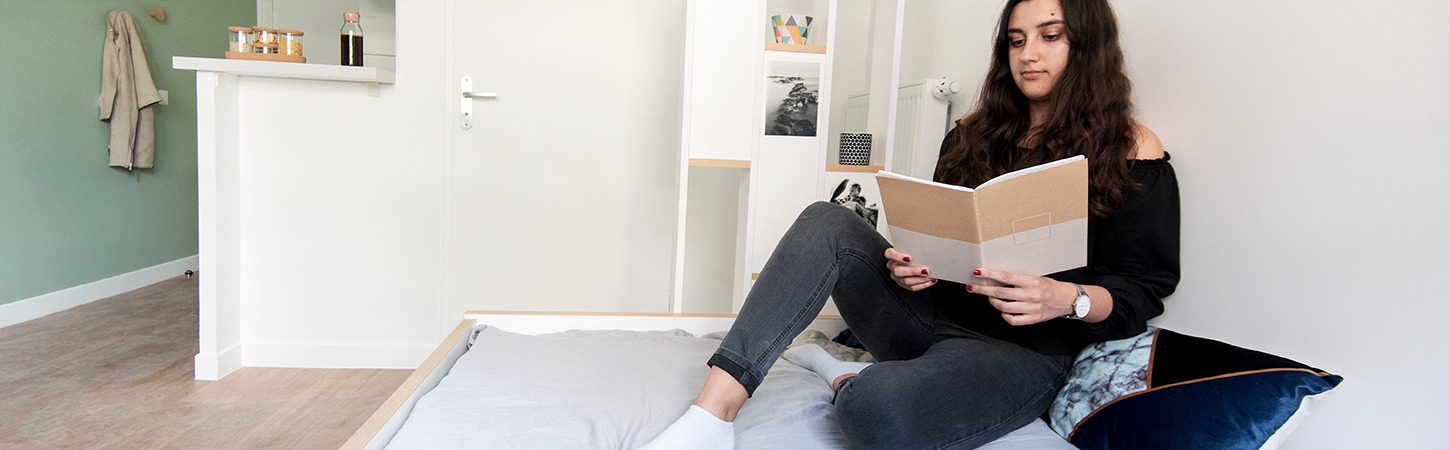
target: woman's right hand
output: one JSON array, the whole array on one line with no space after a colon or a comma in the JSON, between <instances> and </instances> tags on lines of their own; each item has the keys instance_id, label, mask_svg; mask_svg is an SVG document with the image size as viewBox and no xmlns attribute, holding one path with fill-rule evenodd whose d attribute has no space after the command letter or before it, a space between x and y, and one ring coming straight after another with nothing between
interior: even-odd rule
<instances>
[{"instance_id":1,"label":"woman's right hand","mask_svg":"<svg viewBox=\"0 0 1450 450\"><path fill-rule=\"evenodd\" d=\"M913 291L919 291L935 284L939 280L929 277L929 268L922 266L914 266L910 264L911 260L910 256L893 248L889 248L884 252L887 259L887 267L891 274L893 280L901 287Z\"/></svg>"}]
</instances>

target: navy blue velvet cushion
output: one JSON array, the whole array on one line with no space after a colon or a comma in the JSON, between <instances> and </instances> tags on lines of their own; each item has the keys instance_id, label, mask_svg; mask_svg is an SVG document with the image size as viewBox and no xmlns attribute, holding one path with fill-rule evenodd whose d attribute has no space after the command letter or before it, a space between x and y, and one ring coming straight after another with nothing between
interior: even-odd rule
<instances>
[{"instance_id":1,"label":"navy blue velvet cushion","mask_svg":"<svg viewBox=\"0 0 1450 450\"><path fill-rule=\"evenodd\" d=\"M1053 429L1081 449L1202 449L1257 448L1278 444L1296 424L1296 415L1318 396L1336 387L1343 378L1285 358L1164 329L1151 329L1144 334L1126 339L1095 344L1080 352L1066 386L1059 393L1049 414Z\"/></svg>"}]
</instances>

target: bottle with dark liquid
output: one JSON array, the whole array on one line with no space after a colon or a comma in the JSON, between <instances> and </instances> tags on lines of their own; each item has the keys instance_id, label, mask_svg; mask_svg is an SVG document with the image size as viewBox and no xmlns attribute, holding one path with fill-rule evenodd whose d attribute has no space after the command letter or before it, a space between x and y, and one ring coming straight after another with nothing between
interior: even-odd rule
<instances>
[{"instance_id":1,"label":"bottle with dark liquid","mask_svg":"<svg viewBox=\"0 0 1450 450\"><path fill-rule=\"evenodd\" d=\"M363 32L359 24L360 14L355 11L344 11L344 18L345 22L340 31L340 42L341 46L340 57L340 64L344 66L363 66Z\"/></svg>"}]
</instances>

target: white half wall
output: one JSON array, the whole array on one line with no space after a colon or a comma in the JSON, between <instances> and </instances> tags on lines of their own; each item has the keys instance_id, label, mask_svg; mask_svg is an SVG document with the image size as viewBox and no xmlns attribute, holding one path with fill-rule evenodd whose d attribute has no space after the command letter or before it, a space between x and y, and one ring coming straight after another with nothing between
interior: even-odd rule
<instances>
[{"instance_id":1,"label":"white half wall","mask_svg":"<svg viewBox=\"0 0 1450 450\"><path fill-rule=\"evenodd\" d=\"M1121 0L1115 2L1140 119L1160 136L1179 176L1183 207L1182 282L1156 325L1284 356L1344 376L1345 380L1286 442L1286 449L1355 448L1429 448L1443 446L1439 430L1450 394L1441 380L1450 369L1449 303L1441 280L1450 272L1450 178L1441 173L1450 165L1450 87L1450 35L1439 21L1450 13L1450 3L1426 0L1382 4L1344 1L1177 1ZM965 114L975 99L990 56L990 40L1002 3L917 0L908 4L901 73L903 80L946 75L964 81L952 115Z\"/></svg>"},{"instance_id":2,"label":"white half wall","mask_svg":"<svg viewBox=\"0 0 1450 450\"><path fill-rule=\"evenodd\" d=\"M240 342L238 362L246 366L411 368L423 360L447 330L440 330L444 213L444 133L447 126L444 63L445 16L443 2L398 1L397 18L399 56L395 84L382 84L375 98L363 83L246 77L238 77L239 138Z\"/></svg>"}]
</instances>

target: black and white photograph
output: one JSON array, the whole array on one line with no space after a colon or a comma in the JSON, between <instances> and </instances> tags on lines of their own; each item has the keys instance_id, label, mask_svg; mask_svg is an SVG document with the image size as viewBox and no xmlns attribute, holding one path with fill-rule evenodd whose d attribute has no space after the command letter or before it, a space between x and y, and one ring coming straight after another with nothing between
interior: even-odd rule
<instances>
[{"instance_id":1,"label":"black and white photograph","mask_svg":"<svg viewBox=\"0 0 1450 450\"><path fill-rule=\"evenodd\" d=\"M874 176L864 173L857 173L827 172L827 183L834 183L827 185L828 201L838 204L850 209L878 230L884 228L879 225L881 213L879 189Z\"/></svg>"},{"instance_id":2,"label":"black and white photograph","mask_svg":"<svg viewBox=\"0 0 1450 450\"><path fill-rule=\"evenodd\" d=\"M811 63L777 63L770 66L772 75L766 76L765 99L765 134L779 136L817 136L818 111L820 86L819 65Z\"/></svg>"}]
</instances>

